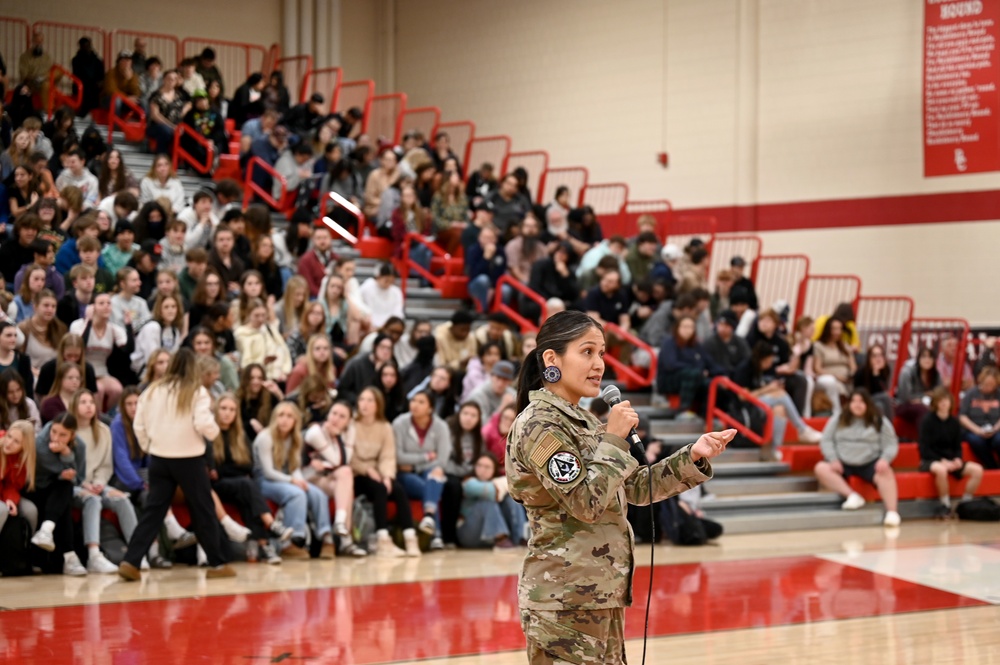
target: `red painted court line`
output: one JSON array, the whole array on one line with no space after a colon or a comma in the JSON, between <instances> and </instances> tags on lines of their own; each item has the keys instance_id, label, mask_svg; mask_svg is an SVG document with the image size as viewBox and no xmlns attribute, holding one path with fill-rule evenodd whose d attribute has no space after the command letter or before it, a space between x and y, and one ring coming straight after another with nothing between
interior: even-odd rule
<instances>
[{"instance_id":1,"label":"red painted court line","mask_svg":"<svg viewBox=\"0 0 1000 665\"><path fill-rule=\"evenodd\" d=\"M172 663L205 661L215 663L298 662L290 658L359 665L517 650L524 648L516 602L516 579L513 575L467 579L295 591L20 610L0 613L0 662L81 662L94 653L109 654L114 663ZM787 558L657 566L649 633L655 637L987 605L983 602L812 557ZM636 604L628 613L628 638L641 637L645 594L637 591ZM635 590L645 590L648 580L648 568L636 571Z\"/></svg>"}]
</instances>

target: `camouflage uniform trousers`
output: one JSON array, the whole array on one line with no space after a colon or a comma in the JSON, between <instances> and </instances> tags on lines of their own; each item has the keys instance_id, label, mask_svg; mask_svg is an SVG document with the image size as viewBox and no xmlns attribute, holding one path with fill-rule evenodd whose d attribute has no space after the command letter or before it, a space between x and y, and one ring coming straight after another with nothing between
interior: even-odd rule
<instances>
[{"instance_id":1,"label":"camouflage uniform trousers","mask_svg":"<svg viewBox=\"0 0 1000 665\"><path fill-rule=\"evenodd\" d=\"M624 665L626 661L624 641L624 608L612 608L599 610L521 610L522 627L526 636L529 665L552 665L562 663L570 663L574 665Z\"/></svg>"}]
</instances>

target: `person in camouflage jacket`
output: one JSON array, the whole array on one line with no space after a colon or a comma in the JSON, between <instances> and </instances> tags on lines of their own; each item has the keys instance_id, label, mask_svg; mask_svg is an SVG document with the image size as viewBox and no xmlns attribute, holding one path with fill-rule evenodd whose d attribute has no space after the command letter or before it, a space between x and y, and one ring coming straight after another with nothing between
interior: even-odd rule
<instances>
[{"instance_id":1,"label":"person in camouflage jacket","mask_svg":"<svg viewBox=\"0 0 1000 665\"><path fill-rule=\"evenodd\" d=\"M613 407L606 426L577 404L581 398L598 396L603 372L604 334L598 323L580 312L567 311L549 318L538 333L538 348L526 360L519 379L518 415L508 437L505 466L512 497L526 507L531 534L519 584L519 603L530 663L624 663L624 608L632 603L631 587L634 565L632 532L626 518L627 503L642 505L668 498L710 479L713 473L708 458L719 455L735 434L734 430L707 434L650 468L640 468L624 438L639 419L627 401ZM650 495L649 473L653 481Z\"/></svg>"}]
</instances>

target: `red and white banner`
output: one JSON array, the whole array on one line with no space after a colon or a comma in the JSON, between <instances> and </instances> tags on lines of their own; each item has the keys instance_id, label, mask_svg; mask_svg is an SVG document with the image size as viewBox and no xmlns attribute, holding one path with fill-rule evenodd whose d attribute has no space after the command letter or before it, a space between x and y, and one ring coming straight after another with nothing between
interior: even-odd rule
<instances>
[{"instance_id":1,"label":"red and white banner","mask_svg":"<svg viewBox=\"0 0 1000 665\"><path fill-rule=\"evenodd\" d=\"M924 71L924 177L993 171L1000 170L1000 57L998 53L998 23L1000 19L1000 0L925 0Z\"/></svg>"}]
</instances>

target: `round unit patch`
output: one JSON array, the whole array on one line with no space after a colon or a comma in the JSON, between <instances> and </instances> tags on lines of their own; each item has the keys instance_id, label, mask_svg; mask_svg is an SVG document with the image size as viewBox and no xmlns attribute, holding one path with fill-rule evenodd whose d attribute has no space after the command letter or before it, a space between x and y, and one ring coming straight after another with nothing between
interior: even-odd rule
<instances>
[{"instance_id":1,"label":"round unit patch","mask_svg":"<svg viewBox=\"0 0 1000 665\"><path fill-rule=\"evenodd\" d=\"M580 461L574 454L565 451L561 451L552 455L547 465L548 472L551 478L557 483L564 484L574 481L581 474L581 465Z\"/></svg>"}]
</instances>

